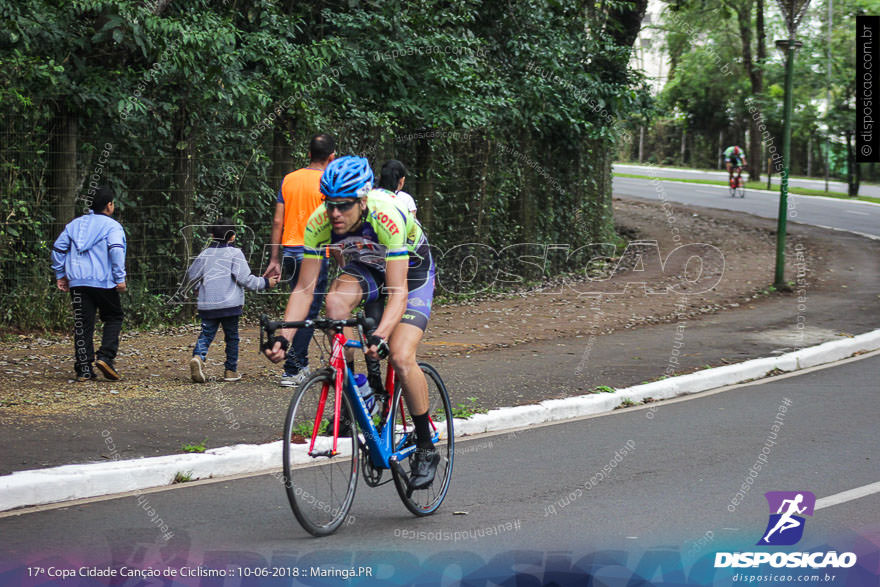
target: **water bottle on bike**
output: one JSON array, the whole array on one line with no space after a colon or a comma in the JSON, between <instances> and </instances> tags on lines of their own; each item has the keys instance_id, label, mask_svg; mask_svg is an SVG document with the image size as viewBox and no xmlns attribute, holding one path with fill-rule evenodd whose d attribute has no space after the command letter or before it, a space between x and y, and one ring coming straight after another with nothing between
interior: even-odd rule
<instances>
[{"instance_id":1,"label":"water bottle on bike","mask_svg":"<svg viewBox=\"0 0 880 587\"><path fill-rule=\"evenodd\" d=\"M357 391L363 400L368 412L373 415L378 412L378 407L375 394L372 389L369 383L366 375L358 373L354 376L357 387Z\"/></svg>"}]
</instances>

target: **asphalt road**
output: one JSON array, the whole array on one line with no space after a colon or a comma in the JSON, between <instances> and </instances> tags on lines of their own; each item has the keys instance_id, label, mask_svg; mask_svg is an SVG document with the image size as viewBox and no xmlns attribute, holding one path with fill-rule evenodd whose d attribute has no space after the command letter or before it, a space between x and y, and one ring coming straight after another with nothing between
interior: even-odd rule
<instances>
[{"instance_id":1,"label":"asphalt road","mask_svg":"<svg viewBox=\"0 0 880 587\"><path fill-rule=\"evenodd\" d=\"M880 371L880 354L863 359L715 393L538 428L457 442L453 487L438 514L417 519L403 509L391 484L373 490L360 483L352 511L354 521L331 538L313 539L296 524L277 479L267 475L182 486L158 492L0 518L0 585L18 581L30 567L76 568L80 565L162 568L243 566L293 569L365 567L393 583L408 583L425 573L424 581L484 572L498 578L522 570L547 584L548 573L570 570L564 585L587 569L597 575L659 577L689 584L730 584L733 571L710 568L715 550L753 550L769 519L765 491L812 491L823 506L807 519L801 549L853 549L876 556L880 506L880 484L868 496L828 506L828 497L880 481L876 374ZM160 516L173 536L166 542L148 517L147 506ZM765 459L748 490L737 495L765 447ZM237 579L213 584L244 585Z\"/></svg>"},{"instance_id":2,"label":"asphalt road","mask_svg":"<svg viewBox=\"0 0 880 587\"><path fill-rule=\"evenodd\" d=\"M663 168L652 166L640 165L614 164L613 169L619 173L646 175L654 177L661 177L685 179L712 179L726 181L730 175L725 171L708 171L688 169L668 168ZM812 189L825 190L825 179L810 179L790 178L790 186ZM876 197L880 197L880 186L871 184L861 183L858 195ZM848 187L846 183L837 181L829 181L829 190L847 194ZM779 174L774 174L771 179L772 185L778 186L781 180ZM766 186L766 172L762 176L762 182Z\"/></svg>"},{"instance_id":3,"label":"asphalt road","mask_svg":"<svg viewBox=\"0 0 880 587\"><path fill-rule=\"evenodd\" d=\"M776 219L778 215L779 198L777 194L747 190L745 198L729 198L728 187L680 183L673 181L655 180L615 177L613 181L613 194L619 197L632 196L657 202L667 200L671 202L744 212L761 217ZM802 196L790 194L788 198L788 221L855 232L865 235L880 236L880 205L863 202L811 196Z\"/></svg>"}]
</instances>

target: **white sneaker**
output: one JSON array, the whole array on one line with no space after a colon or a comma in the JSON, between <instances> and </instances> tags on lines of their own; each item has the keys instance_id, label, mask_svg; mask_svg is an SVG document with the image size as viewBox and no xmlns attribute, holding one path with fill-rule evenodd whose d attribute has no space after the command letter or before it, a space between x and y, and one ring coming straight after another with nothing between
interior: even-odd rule
<instances>
[{"instance_id":1,"label":"white sneaker","mask_svg":"<svg viewBox=\"0 0 880 587\"><path fill-rule=\"evenodd\" d=\"M202 360L199 356L193 356L189 363L190 367L192 381L198 383L206 383L206 377L204 369L204 364Z\"/></svg>"},{"instance_id":2,"label":"white sneaker","mask_svg":"<svg viewBox=\"0 0 880 587\"><path fill-rule=\"evenodd\" d=\"M309 368L305 367L296 374L289 374L286 372L281 376L280 385L285 387L298 386L307 380L311 373Z\"/></svg>"}]
</instances>

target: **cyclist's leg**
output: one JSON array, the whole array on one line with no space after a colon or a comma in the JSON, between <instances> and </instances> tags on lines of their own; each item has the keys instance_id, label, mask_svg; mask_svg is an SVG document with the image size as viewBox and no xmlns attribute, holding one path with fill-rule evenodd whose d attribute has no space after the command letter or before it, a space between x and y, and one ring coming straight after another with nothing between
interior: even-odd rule
<instances>
[{"instance_id":1,"label":"cyclist's leg","mask_svg":"<svg viewBox=\"0 0 880 587\"><path fill-rule=\"evenodd\" d=\"M401 322L394 330L389 340L390 354L395 373L403 388L406 401L411 413L415 415L427 413L428 409L427 386L424 374L416 361L416 349L425 332L416 326Z\"/></svg>"},{"instance_id":2,"label":"cyclist's leg","mask_svg":"<svg viewBox=\"0 0 880 587\"><path fill-rule=\"evenodd\" d=\"M428 410L427 385L424 374L416 361L416 349L426 330L433 299L435 268L430 256L417 265L409 269L407 283L409 289L406 309L399 324L392 333L389 342L392 363L396 373L401 382L410 412L415 415L424 413Z\"/></svg>"},{"instance_id":3,"label":"cyclist's leg","mask_svg":"<svg viewBox=\"0 0 880 587\"><path fill-rule=\"evenodd\" d=\"M326 297L326 312L329 319L339 320L348 318L355 307L363 300L369 302L378 299L380 284L377 280L377 275L367 267L353 262L343 268L343 274L336 278L332 284Z\"/></svg>"},{"instance_id":4,"label":"cyclist's leg","mask_svg":"<svg viewBox=\"0 0 880 587\"><path fill-rule=\"evenodd\" d=\"M422 329L412 324L401 322L394 330L389 341L391 360L402 387L415 430L417 450L413 454L410 463L409 484L412 489L421 489L429 486L434 480L441 458L432 441L427 383L424 373L416 362L416 348L424 333Z\"/></svg>"},{"instance_id":5,"label":"cyclist's leg","mask_svg":"<svg viewBox=\"0 0 880 587\"><path fill-rule=\"evenodd\" d=\"M362 300L368 303L378 300L382 281L381 274L360 263L350 263L343 268L343 274L334 280L327 295L325 307L327 316L335 320L347 319ZM354 358L354 351L346 348L345 353L346 361L351 365Z\"/></svg>"}]
</instances>

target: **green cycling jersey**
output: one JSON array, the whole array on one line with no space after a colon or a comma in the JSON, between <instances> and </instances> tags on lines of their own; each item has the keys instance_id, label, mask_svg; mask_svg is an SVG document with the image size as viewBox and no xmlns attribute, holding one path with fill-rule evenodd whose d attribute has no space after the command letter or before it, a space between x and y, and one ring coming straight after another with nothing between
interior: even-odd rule
<instances>
[{"instance_id":1,"label":"green cycling jersey","mask_svg":"<svg viewBox=\"0 0 880 587\"><path fill-rule=\"evenodd\" d=\"M383 189L373 189L366 195L367 207L361 224L354 230L343 235L333 233L328 213L323 203L311 214L306 226L304 238L304 258L321 258L329 254L329 247L340 249L347 262L356 261L384 271L386 261L394 259L408 259L411 265L429 256L429 246L425 235L419 223L409 211L400 209L395 203L393 193Z\"/></svg>"}]
</instances>

